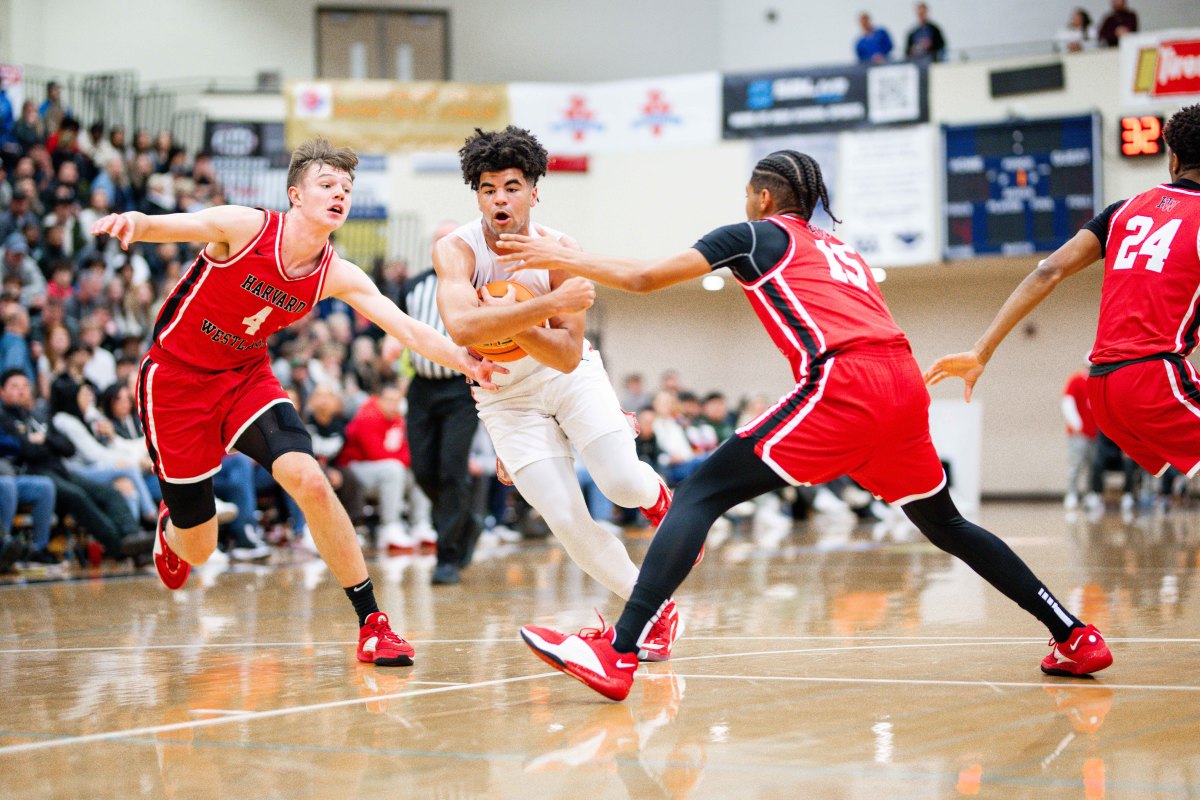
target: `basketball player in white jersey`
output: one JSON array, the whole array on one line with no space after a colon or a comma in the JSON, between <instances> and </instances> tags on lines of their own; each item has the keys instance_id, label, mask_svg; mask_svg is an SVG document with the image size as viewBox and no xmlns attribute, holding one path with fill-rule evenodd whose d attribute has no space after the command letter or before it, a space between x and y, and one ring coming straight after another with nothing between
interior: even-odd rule
<instances>
[{"instance_id":1,"label":"basketball player in white jersey","mask_svg":"<svg viewBox=\"0 0 1200 800\"><path fill-rule=\"evenodd\" d=\"M439 277L438 307L448 333L458 344L473 345L511 338L527 355L506 365L510 373L492 378L502 387L496 392L475 391L477 408L499 458L524 498L540 513L570 556L584 571L622 599L628 598L639 575L622 542L591 519L575 472L571 449L575 447L601 491L619 506L638 507L657 526L670 506L670 492L652 468L638 459L628 423L598 354L584 338L584 312L594 298L594 287L559 271L525 270L519 280L537 296L517 304L512 290L505 297L480 299L478 290L490 282L510 279L509 271L497 262L496 242L502 232L550 237L576 249L579 245L559 232L530 223L530 210L537 200L537 180L547 172L548 153L530 132L510 126L499 132L476 131L460 151L463 179L475 191L482 217L457 229L436 244L433 261ZM643 660L666 661L679 624L674 602L668 599L648 626L639 657ZM587 302L564 302L579 296Z\"/></svg>"}]
</instances>

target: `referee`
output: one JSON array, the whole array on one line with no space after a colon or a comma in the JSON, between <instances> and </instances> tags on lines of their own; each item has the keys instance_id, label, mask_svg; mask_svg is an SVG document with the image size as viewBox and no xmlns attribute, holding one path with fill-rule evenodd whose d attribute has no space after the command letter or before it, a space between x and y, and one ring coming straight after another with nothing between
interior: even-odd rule
<instances>
[{"instance_id":1,"label":"referee","mask_svg":"<svg viewBox=\"0 0 1200 800\"><path fill-rule=\"evenodd\" d=\"M462 375L433 362L414 352L410 352L414 374L407 395L407 422L412 471L419 486L432 501L434 526L437 533L437 564L432 576L432 584L458 584L460 570L467 566L480 528L472 512L471 480L468 474L469 451L478 423L474 399ZM403 311L445 335L446 329L439 315L436 301L437 277L434 269L430 268L405 282L401 290L400 306ZM452 222L442 222L434 229L433 242L452 232L458 225Z\"/></svg>"}]
</instances>

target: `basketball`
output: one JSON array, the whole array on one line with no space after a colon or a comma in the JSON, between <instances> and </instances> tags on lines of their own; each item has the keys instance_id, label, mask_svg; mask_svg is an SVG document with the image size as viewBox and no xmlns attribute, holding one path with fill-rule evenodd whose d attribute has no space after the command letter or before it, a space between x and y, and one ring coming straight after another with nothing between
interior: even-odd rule
<instances>
[{"instance_id":1,"label":"basketball","mask_svg":"<svg viewBox=\"0 0 1200 800\"><path fill-rule=\"evenodd\" d=\"M510 339L507 338L499 341L473 346L473 350L479 354L495 362L510 362L522 358L526 355L525 351ZM488 283L477 292L482 300L482 292L486 290L494 297L502 297L507 293L510 286L514 288L517 302L525 301L535 296L534 292L518 281L500 280ZM548 322L544 321L538 324L545 326Z\"/></svg>"}]
</instances>

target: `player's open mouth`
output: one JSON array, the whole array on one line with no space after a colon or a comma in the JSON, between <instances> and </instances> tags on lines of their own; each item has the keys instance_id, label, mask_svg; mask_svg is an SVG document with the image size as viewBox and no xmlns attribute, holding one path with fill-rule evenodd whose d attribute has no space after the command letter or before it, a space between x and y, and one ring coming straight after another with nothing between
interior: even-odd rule
<instances>
[{"instance_id":1,"label":"player's open mouth","mask_svg":"<svg viewBox=\"0 0 1200 800\"><path fill-rule=\"evenodd\" d=\"M493 217L494 221L501 224L508 222L511 218L509 214L505 212L498 212Z\"/></svg>"},{"instance_id":2,"label":"player's open mouth","mask_svg":"<svg viewBox=\"0 0 1200 800\"><path fill-rule=\"evenodd\" d=\"M340 216L343 212L343 206L339 205L334 205L328 208L330 212Z\"/></svg>"}]
</instances>

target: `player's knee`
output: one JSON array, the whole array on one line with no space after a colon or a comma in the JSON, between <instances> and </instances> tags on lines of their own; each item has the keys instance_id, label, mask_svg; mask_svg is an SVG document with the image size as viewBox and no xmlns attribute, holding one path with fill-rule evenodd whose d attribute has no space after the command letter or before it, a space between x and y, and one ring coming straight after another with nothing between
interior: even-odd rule
<instances>
[{"instance_id":1,"label":"player's knee","mask_svg":"<svg viewBox=\"0 0 1200 800\"><path fill-rule=\"evenodd\" d=\"M635 508L645 504L646 488L646 482L643 475L636 473L611 476L606 476L602 479L596 478L597 485L601 492L615 504L627 508ZM655 498L657 498L658 483L655 481L653 488Z\"/></svg>"},{"instance_id":2,"label":"player's knee","mask_svg":"<svg viewBox=\"0 0 1200 800\"><path fill-rule=\"evenodd\" d=\"M294 459L280 459L275 466L275 478L302 507L307 504L321 502L331 496L331 489L320 467L313 458L298 458Z\"/></svg>"}]
</instances>

